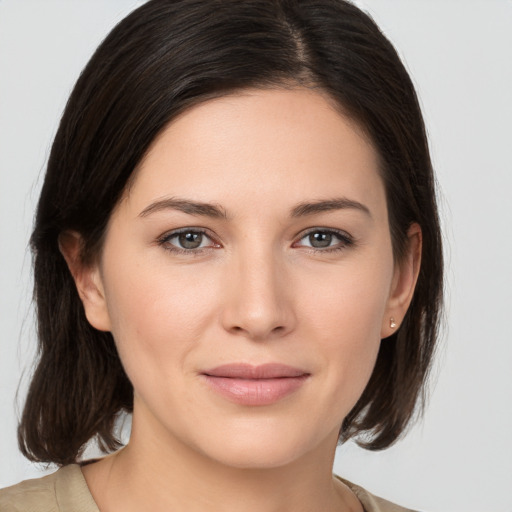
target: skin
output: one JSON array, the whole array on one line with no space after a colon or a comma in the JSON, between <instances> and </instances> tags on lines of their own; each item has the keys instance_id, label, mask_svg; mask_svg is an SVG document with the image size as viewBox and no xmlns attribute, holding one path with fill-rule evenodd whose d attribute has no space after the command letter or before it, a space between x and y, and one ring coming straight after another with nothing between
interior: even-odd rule
<instances>
[{"instance_id":1,"label":"skin","mask_svg":"<svg viewBox=\"0 0 512 512\"><path fill-rule=\"evenodd\" d=\"M381 340L391 334L390 317L399 325L410 302L418 273L422 234L416 225L409 230L409 253L399 266L393 260L384 186L378 171L378 156L367 138L321 92L304 89L250 90L198 104L175 119L154 142L110 220L101 254L93 266L79 263L79 234L69 232L61 236L61 249L74 276L89 321L95 328L112 332L124 367L135 389L132 435L129 444L121 451L82 469L101 512L121 510L227 511L362 511L361 504L349 489L331 475L340 424L364 390L373 369ZM205 385L201 371L234 361L257 365L276 361L305 370L309 376L298 390L270 405L248 406L231 402ZM170 198L215 204L226 216L214 217L161 206ZM357 204L298 216L290 213L297 205L340 198ZM206 230L200 248L177 253L181 240L171 232L182 227ZM322 248L310 234L311 230L328 239Z\"/></svg>"}]
</instances>

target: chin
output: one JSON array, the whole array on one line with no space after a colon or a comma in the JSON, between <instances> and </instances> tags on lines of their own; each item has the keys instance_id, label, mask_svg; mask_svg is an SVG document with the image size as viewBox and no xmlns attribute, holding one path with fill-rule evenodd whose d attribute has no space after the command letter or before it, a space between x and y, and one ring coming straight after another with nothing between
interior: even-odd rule
<instances>
[{"instance_id":1,"label":"chin","mask_svg":"<svg viewBox=\"0 0 512 512\"><path fill-rule=\"evenodd\" d=\"M292 449L288 450L276 447L272 444L261 443L257 446L252 447L245 445L239 450L232 449L221 453L211 454L222 465L239 469L249 469L260 470L277 468L286 466L301 458L302 452Z\"/></svg>"},{"instance_id":2,"label":"chin","mask_svg":"<svg viewBox=\"0 0 512 512\"><path fill-rule=\"evenodd\" d=\"M286 466L305 457L309 453L318 449L320 438L313 436L306 436L304 431L299 428L292 430L285 428L274 428L270 425L262 425L261 428L254 427L248 431L243 429L234 429L220 439L213 440L201 451L210 458L226 466L242 469L271 469Z\"/></svg>"}]
</instances>

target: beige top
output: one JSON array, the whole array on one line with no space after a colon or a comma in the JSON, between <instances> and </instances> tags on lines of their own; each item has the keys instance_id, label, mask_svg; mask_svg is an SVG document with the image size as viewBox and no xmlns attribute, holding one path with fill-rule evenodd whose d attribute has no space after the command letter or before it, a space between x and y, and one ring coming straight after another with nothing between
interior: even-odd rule
<instances>
[{"instance_id":1,"label":"beige top","mask_svg":"<svg viewBox=\"0 0 512 512\"><path fill-rule=\"evenodd\" d=\"M54 473L38 479L27 480L11 487L0 490L0 512L100 512L89 490L79 465L74 464L63 467ZM366 512L414 512L372 495L362 488L340 478L355 494L361 502Z\"/></svg>"}]
</instances>

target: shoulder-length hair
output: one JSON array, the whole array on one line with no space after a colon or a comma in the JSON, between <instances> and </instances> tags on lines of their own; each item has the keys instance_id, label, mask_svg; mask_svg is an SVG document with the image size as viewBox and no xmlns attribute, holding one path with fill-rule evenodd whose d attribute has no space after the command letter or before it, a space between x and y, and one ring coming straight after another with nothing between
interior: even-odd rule
<instances>
[{"instance_id":1,"label":"shoulder-length hair","mask_svg":"<svg viewBox=\"0 0 512 512\"><path fill-rule=\"evenodd\" d=\"M18 432L20 448L30 460L63 464L78 461L87 442L96 437L104 453L120 447L114 427L117 414L132 411L133 389L121 365L111 334L95 330L87 321L74 282L58 246L58 236L68 229L82 234L82 260L91 262L99 251L109 217L153 140L173 118L194 104L246 88L316 87L328 93L341 110L364 130L379 154L381 174L385 185L394 258L399 263L406 249L408 226L419 223L423 237L421 270L412 302L399 330L382 342L374 371L359 401L343 421L339 440L355 438L361 446L375 451L389 446L399 437L423 402L426 382L437 338L442 296L442 250L433 174L423 119L414 87L394 48L369 16L345 0L151 0L130 14L114 28L98 48L77 81L65 109L50 154L31 241L34 260L34 293L38 320L39 360L30 385Z\"/></svg>"}]
</instances>

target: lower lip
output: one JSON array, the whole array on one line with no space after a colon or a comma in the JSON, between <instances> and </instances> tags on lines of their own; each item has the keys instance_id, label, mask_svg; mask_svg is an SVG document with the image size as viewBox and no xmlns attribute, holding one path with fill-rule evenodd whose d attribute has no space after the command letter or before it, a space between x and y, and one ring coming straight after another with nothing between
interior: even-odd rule
<instances>
[{"instance_id":1,"label":"lower lip","mask_svg":"<svg viewBox=\"0 0 512 512\"><path fill-rule=\"evenodd\" d=\"M298 390L307 379L308 375L304 375L296 377L289 377L262 379L247 379L220 377L207 375L203 375L207 383L213 390L229 400L237 404L253 406L262 405L269 405L275 403Z\"/></svg>"}]
</instances>

